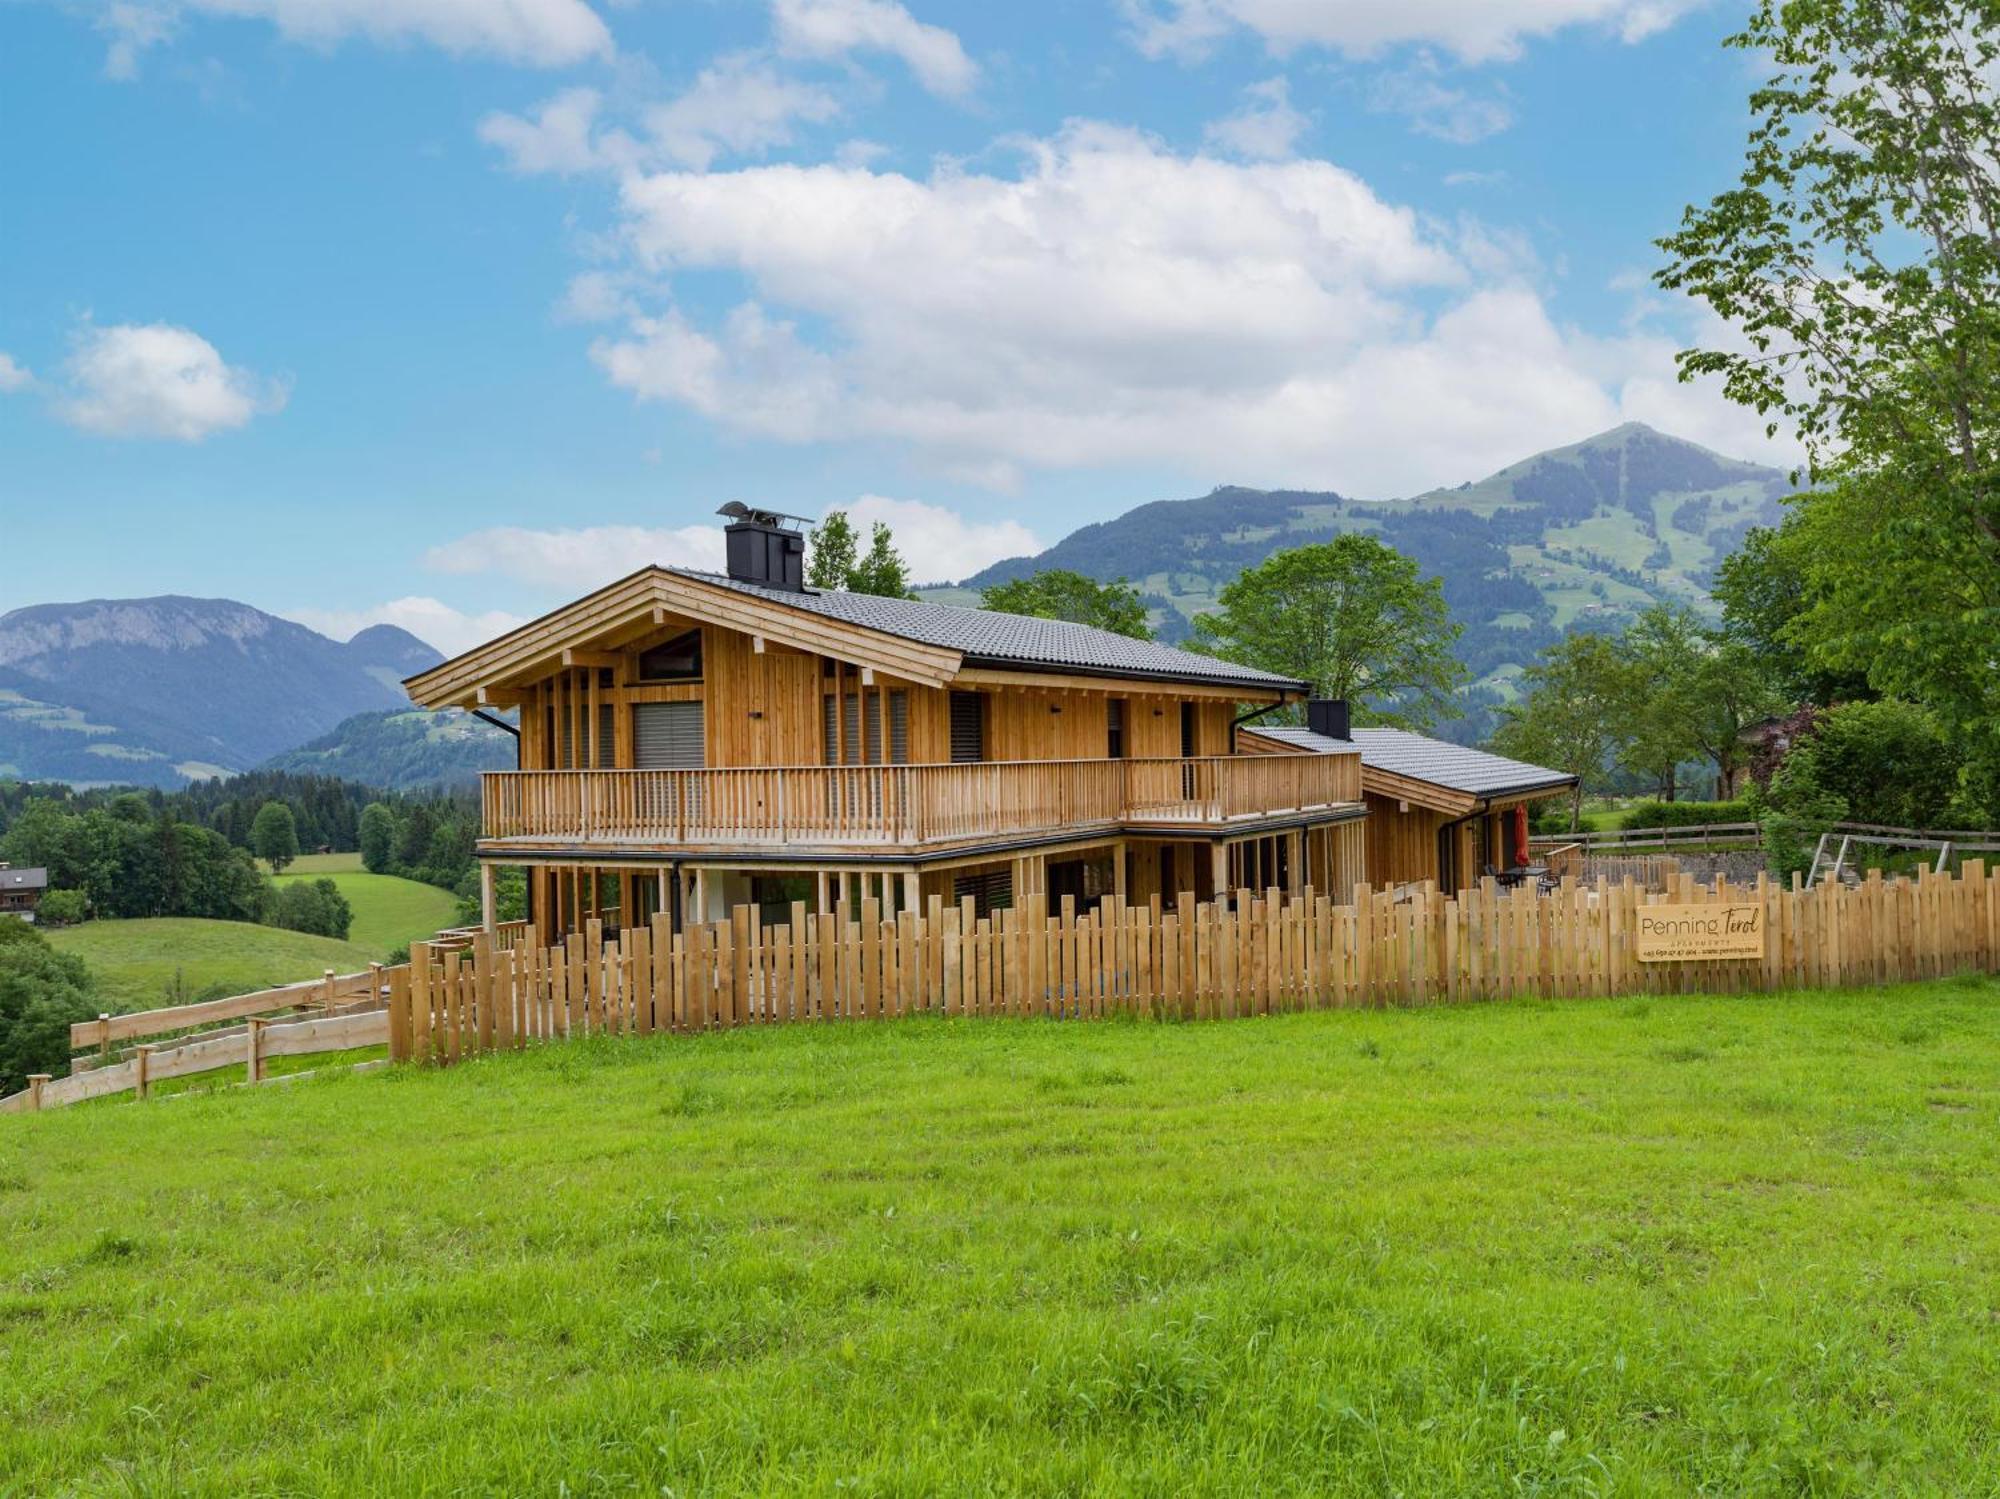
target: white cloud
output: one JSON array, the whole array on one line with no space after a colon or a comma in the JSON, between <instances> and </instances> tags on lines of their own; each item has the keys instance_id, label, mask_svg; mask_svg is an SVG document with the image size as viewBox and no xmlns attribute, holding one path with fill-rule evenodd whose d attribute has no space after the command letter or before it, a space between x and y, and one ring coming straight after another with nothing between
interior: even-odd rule
<instances>
[{"instance_id":1,"label":"white cloud","mask_svg":"<svg viewBox=\"0 0 2000 1499\"><path fill-rule=\"evenodd\" d=\"M952 31L918 21L903 5L887 0L773 0L773 22L779 50L789 56L835 61L857 51L885 52L899 57L928 91L953 98L968 93L978 82L979 70Z\"/></svg>"},{"instance_id":2,"label":"white cloud","mask_svg":"<svg viewBox=\"0 0 2000 1499\"><path fill-rule=\"evenodd\" d=\"M524 624L525 617L501 611L466 613L428 596L410 596L359 609L292 608L283 616L342 642L364 629L381 624L399 626L450 657L472 648Z\"/></svg>"},{"instance_id":3,"label":"white cloud","mask_svg":"<svg viewBox=\"0 0 2000 1499\"><path fill-rule=\"evenodd\" d=\"M602 98L595 88L580 87L563 90L540 104L531 119L496 111L480 120L478 138L504 152L512 169L523 174L552 173L570 175L598 170L607 163L594 133Z\"/></svg>"},{"instance_id":4,"label":"white cloud","mask_svg":"<svg viewBox=\"0 0 2000 1499\"><path fill-rule=\"evenodd\" d=\"M287 398L286 387L242 368L227 365L214 345L189 329L161 323L84 328L64 368L69 392L56 408L65 421L82 429L113 437L152 437L192 441L245 425L256 415L281 409Z\"/></svg>"},{"instance_id":5,"label":"white cloud","mask_svg":"<svg viewBox=\"0 0 2000 1499\"><path fill-rule=\"evenodd\" d=\"M34 384L34 378L30 370L13 359L11 355L0 350L0 394L10 394L24 390Z\"/></svg>"},{"instance_id":6,"label":"white cloud","mask_svg":"<svg viewBox=\"0 0 2000 1499\"><path fill-rule=\"evenodd\" d=\"M173 31L175 18L172 11L159 5L138 3L133 0L114 0L94 21L95 28L109 39L104 67L105 77L120 81L130 81L138 76L140 58L145 51L168 40Z\"/></svg>"},{"instance_id":7,"label":"white cloud","mask_svg":"<svg viewBox=\"0 0 2000 1499\"><path fill-rule=\"evenodd\" d=\"M1246 104L1240 111L1207 125L1204 138L1209 144L1233 155L1254 160L1281 160L1292 155L1298 138L1310 124L1308 116L1291 105L1287 80L1280 75L1246 88Z\"/></svg>"},{"instance_id":8,"label":"white cloud","mask_svg":"<svg viewBox=\"0 0 2000 1499\"><path fill-rule=\"evenodd\" d=\"M1237 29L1252 31L1279 55L1304 47L1325 47L1352 57L1374 57L1395 46L1414 43L1437 46L1468 62L1513 58L1525 40L1575 25L1597 25L1634 42L1665 28L1707 0L1120 0L1138 46L1149 56L1197 57Z\"/></svg>"},{"instance_id":9,"label":"white cloud","mask_svg":"<svg viewBox=\"0 0 2000 1499\"><path fill-rule=\"evenodd\" d=\"M1399 114L1407 118L1418 132L1456 144L1472 144L1509 128L1513 119L1511 107L1500 97L1479 95L1444 83L1432 61L1425 55L1412 67L1384 73L1373 80L1368 93L1369 107L1379 112Z\"/></svg>"},{"instance_id":10,"label":"white cloud","mask_svg":"<svg viewBox=\"0 0 2000 1499\"><path fill-rule=\"evenodd\" d=\"M591 591L651 563L720 571L725 567L724 532L719 524L698 524L675 528L612 526L542 530L512 526L480 530L426 552L423 565L434 571L459 575L492 574L535 587L573 594ZM1043 545L1029 528L1010 518L991 520L970 518L944 506L871 494L825 508L844 510L858 528L865 546L873 523L889 524L899 549L920 581L949 581L968 576L1001 559L1040 551Z\"/></svg>"},{"instance_id":11,"label":"white cloud","mask_svg":"<svg viewBox=\"0 0 2000 1499\"><path fill-rule=\"evenodd\" d=\"M1004 486L1026 469L1131 464L1176 468L1198 479L1321 485L1379 497L1456 482L1648 410L1723 410L1719 395L1671 386L1674 329L1599 341L1557 325L1541 302L1531 245L1469 219L1440 225L1384 200L1353 174L1322 160L1250 163L1176 154L1133 132L1078 122L1051 140L1029 142L1017 176L976 174L946 164L924 179L831 165L628 177L621 198L629 272L653 278L652 312L629 310L591 349L610 381L641 399L686 406L735 431L787 442L899 442L948 474ZM724 314L700 317L670 299L683 272L733 274L746 290ZM1714 418L1681 415L1675 426L1708 428Z\"/></svg>"},{"instance_id":12,"label":"white cloud","mask_svg":"<svg viewBox=\"0 0 2000 1499\"><path fill-rule=\"evenodd\" d=\"M427 551L422 562L429 570L458 575L494 573L531 585L576 592L592 590L654 562L719 570L724 564L723 533L718 525L694 525L677 528L607 526L554 530L507 527L488 528Z\"/></svg>"},{"instance_id":13,"label":"white cloud","mask_svg":"<svg viewBox=\"0 0 2000 1499\"><path fill-rule=\"evenodd\" d=\"M867 494L845 508L866 546L872 525L880 521L891 528L897 548L909 564L912 576L921 583L958 581L982 570L988 565L1007 558L1038 553L1045 545L1025 526L1013 519L983 521L970 519L949 508L921 502Z\"/></svg>"},{"instance_id":14,"label":"white cloud","mask_svg":"<svg viewBox=\"0 0 2000 1499\"><path fill-rule=\"evenodd\" d=\"M567 89L542 102L528 118L497 111L480 121L479 138L503 152L516 172L573 175L596 171L624 172L671 165L705 170L721 155L755 155L793 143L796 124L826 121L840 114L839 101L826 90L786 76L752 54L740 53L717 58L681 95L638 111L637 133L601 122L605 101L597 90L586 87Z\"/></svg>"},{"instance_id":15,"label":"white cloud","mask_svg":"<svg viewBox=\"0 0 2000 1499\"><path fill-rule=\"evenodd\" d=\"M612 36L599 16L582 0L179 0L175 3L140 7L171 15L176 9L216 17L270 21L287 40L328 47L352 36L389 44L428 43L453 54L490 56L518 64L548 67L567 65L613 52Z\"/></svg>"},{"instance_id":16,"label":"white cloud","mask_svg":"<svg viewBox=\"0 0 2000 1499\"><path fill-rule=\"evenodd\" d=\"M839 114L839 104L826 90L784 76L750 55L738 54L720 59L700 73L692 87L672 101L649 108L644 115L647 133L667 160L704 170L717 155L757 153L792 143L794 122L821 122Z\"/></svg>"}]
</instances>

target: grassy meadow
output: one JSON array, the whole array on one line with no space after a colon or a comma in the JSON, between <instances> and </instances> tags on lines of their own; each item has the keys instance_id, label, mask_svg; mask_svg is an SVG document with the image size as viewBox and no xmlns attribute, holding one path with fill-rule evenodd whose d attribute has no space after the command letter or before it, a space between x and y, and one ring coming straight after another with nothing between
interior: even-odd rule
<instances>
[{"instance_id":1,"label":"grassy meadow","mask_svg":"<svg viewBox=\"0 0 2000 1499\"><path fill-rule=\"evenodd\" d=\"M450 892L436 886L397 877L354 870L299 870L294 866L274 879L278 885L300 880L331 879L348 903L354 916L347 941L379 960L395 949L432 936L439 930L457 923L458 901ZM333 859L359 858L352 855L333 855Z\"/></svg>"},{"instance_id":2,"label":"grassy meadow","mask_svg":"<svg viewBox=\"0 0 2000 1499\"><path fill-rule=\"evenodd\" d=\"M383 955L361 944L248 923L191 918L148 918L91 922L45 932L54 947L80 956L97 976L103 1007L114 1012L152 1008L176 1001L168 997L177 985L183 1000L215 993L240 993L317 977L330 967L342 973L355 972Z\"/></svg>"},{"instance_id":3,"label":"grassy meadow","mask_svg":"<svg viewBox=\"0 0 2000 1499\"><path fill-rule=\"evenodd\" d=\"M0 1119L0 1491L27 1493L1687 1494L1992 1494L2000 1467L2000 983L1968 979L1884 991L1325 1013L1208 1024L905 1021L568 1044L467 1063Z\"/></svg>"}]
</instances>

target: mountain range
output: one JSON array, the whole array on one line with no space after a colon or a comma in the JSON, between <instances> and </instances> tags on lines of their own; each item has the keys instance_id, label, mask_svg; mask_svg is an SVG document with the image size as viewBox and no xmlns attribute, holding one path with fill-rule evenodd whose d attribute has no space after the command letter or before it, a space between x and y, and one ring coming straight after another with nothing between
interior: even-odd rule
<instances>
[{"instance_id":1,"label":"mountain range","mask_svg":"<svg viewBox=\"0 0 2000 1499\"><path fill-rule=\"evenodd\" d=\"M1708 609L1712 570L1752 526L1774 524L1789 483L1780 471L1727 458L1635 423L1535 456L1478 481L1397 501L1357 501L1329 491L1269 491L1225 486L1199 498L1151 503L1074 532L1038 556L1007 559L952 588L925 590L925 597L976 604L981 587L1052 566L1138 585L1162 639L1181 640L1230 579L1279 550L1359 529L1373 532L1443 580L1446 599L1465 630L1457 648L1473 679L1467 715L1441 731L1470 743L1483 736L1521 669L1568 628L1610 627L1657 599ZM343 643L236 601L172 597L35 605L0 616L0 777L164 785L263 766L326 773L395 788L459 781L514 763L512 736L469 715L414 710L400 681L440 661L440 652L401 629L376 625Z\"/></svg>"},{"instance_id":2,"label":"mountain range","mask_svg":"<svg viewBox=\"0 0 2000 1499\"><path fill-rule=\"evenodd\" d=\"M1780 470L1728 458L1635 422L1575 444L1535 455L1480 480L1402 500L1360 502L1329 491L1271 491L1222 486L1203 497L1145 504L1111 520L1078 529L1044 552L997 563L954 588L925 590L925 597L972 604L985 586L1058 566L1104 581L1125 578L1142 591L1161 639L1181 640L1230 579L1281 549L1329 539L1345 531L1369 531L1415 560L1426 575L1440 577L1455 619L1464 627L1457 650L1472 679L1469 714L1444 732L1471 742L1489 731L1493 706L1510 698L1518 672L1570 628L1611 628L1656 601L1676 601L1706 613L1714 568L1753 526L1774 525L1791 484Z\"/></svg>"},{"instance_id":3,"label":"mountain range","mask_svg":"<svg viewBox=\"0 0 2000 1499\"><path fill-rule=\"evenodd\" d=\"M167 597L35 605L0 616L0 774L28 778L163 785L245 769L326 732L355 714L409 707L400 679L443 659L435 649L394 626L373 626L344 643L232 600Z\"/></svg>"}]
</instances>

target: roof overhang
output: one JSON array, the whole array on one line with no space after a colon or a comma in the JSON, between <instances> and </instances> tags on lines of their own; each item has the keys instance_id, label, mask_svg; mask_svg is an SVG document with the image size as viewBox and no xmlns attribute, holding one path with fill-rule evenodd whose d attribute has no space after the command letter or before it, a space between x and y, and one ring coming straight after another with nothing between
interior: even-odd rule
<instances>
[{"instance_id":1,"label":"roof overhang","mask_svg":"<svg viewBox=\"0 0 2000 1499\"><path fill-rule=\"evenodd\" d=\"M1472 791L1371 766L1362 760L1362 786L1364 794L1407 803L1451 816L1461 817L1517 802L1532 801L1563 793L1575 785L1576 777L1557 775L1509 787ZM1282 752L1300 754L1327 753L1291 743L1285 739L1260 733L1256 726L1247 725L1239 730Z\"/></svg>"},{"instance_id":2,"label":"roof overhang","mask_svg":"<svg viewBox=\"0 0 2000 1499\"><path fill-rule=\"evenodd\" d=\"M791 648L828 656L922 685L943 686L957 676L962 653L840 621L651 565L404 682L411 699L426 709L504 700L510 692L565 665L565 653L635 639L678 618L735 629Z\"/></svg>"},{"instance_id":3,"label":"roof overhang","mask_svg":"<svg viewBox=\"0 0 2000 1499\"><path fill-rule=\"evenodd\" d=\"M1154 683L1181 694L1261 702L1284 702L1304 695L1307 685L1279 680L1252 681L1013 662L976 656L785 604L782 599L755 594L657 566L650 566L404 681L412 701L425 708L512 706L525 686L567 665L588 665L587 653L627 645L678 619L738 630L777 645L829 657L922 686L1046 687L1114 691L1119 684Z\"/></svg>"}]
</instances>

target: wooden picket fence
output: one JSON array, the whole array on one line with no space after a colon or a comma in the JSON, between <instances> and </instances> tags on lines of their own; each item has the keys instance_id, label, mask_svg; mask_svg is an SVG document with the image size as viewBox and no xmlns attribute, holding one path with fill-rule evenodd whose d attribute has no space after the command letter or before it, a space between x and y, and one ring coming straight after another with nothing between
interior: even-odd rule
<instances>
[{"instance_id":1,"label":"wooden picket fence","mask_svg":"<svg viewBox=\"0 0 2000 1499\"><path fill-rule=\"evenodd\" d=\"M1994 968L2000 959L2000 876L1969 860L1960 874L1836 886L1700 886L1680 875L1658 894L1629 882L1501 891L1491 882L1455 898L1427 888L1408 900L1360 886L1347 906L1311 892L1295 899L1239 894L1232 902L1123 905L1112 898L1085 912L1066 899L1056 914L1028 908L976 917L971 902L884 917L874 901L813 916L794 905L787 923L764 926L753 907L738 908L731 920L672 933L664 919L609 940L595 927L557 947L475 945L440 955L418 944L409 965L387 971L390 1056L440 1062L556 1038L937 1014L951 1016L1220 1018L1312 1008L1456 1003L1519 996L1574 997L1631 993L1736 992L1905 981ZM1644 964L1634 942L1639 908L1662 901L1762 906L1768 939L1763 959Z\"/></svg>"}]
</instances>

